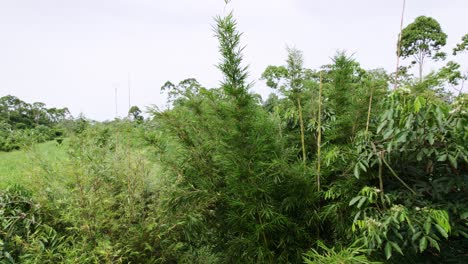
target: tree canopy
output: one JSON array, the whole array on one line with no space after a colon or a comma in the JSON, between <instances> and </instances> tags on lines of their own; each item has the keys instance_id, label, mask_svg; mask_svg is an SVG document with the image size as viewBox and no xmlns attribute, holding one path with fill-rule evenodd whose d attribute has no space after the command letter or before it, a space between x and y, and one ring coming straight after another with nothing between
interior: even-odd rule
<instances>
[{"instance_id":1,"label":"tree canopy","mask_svg":"<svg viewBox=\"0 0 468 264\"><path fill-rule=\"evenodd\" d=\"M421 81L422 77L423 66L426 58L444 58L445 54L438 51L446 44L447 35L443 31L438 21L433 18L425 16L420 16L415 19L415 21L404 28L402 32L400 47L400 56L404 58L413 57L415 61L414 62L419 64L419 75Z\"/></svg>"}]
</instances>

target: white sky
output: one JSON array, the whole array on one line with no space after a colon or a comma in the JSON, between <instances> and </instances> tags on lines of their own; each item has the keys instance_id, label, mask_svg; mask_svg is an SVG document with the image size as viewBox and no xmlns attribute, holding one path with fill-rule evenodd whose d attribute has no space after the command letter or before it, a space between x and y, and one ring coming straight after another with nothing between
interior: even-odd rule
<instances>
[{"instance_id":1,"label":"white sky","mask_svg":"<svg viewBox=\"0 0 468 264\"><path fill-rule=\"evenodd\" d=\"M347 50L367 69L382 67L389 71L394 71L396 38L399 30L402 0L240 0L233 0L225 9L224 0L0 0L0 96L12 94L28 102L40 101L46 103L48 107L68 107L75 117L82 111L89 118L100 120L111 119L115 116L114 90L118 87L118 114L125 117L128 107L128 93L127 84L129 73L132 87L131 104L143 108L152 104L165 106L165 99L160 93L160 87L168 80L176 83L191 76L207 87L218 86L221 75L214 66L218 61L217 41L213 36L213 17L233 9L240 31L244 33L242 43L246 45L245 62L250 65L251 80L256 81L255 91L265 96L268 92L262 81L258 80L266 66L283 64L286 56L285 45L293 46L303 51L307 68L315 68L328 63L337 50ZM447 52L467 33L468 0L407 0L405 25L412 22L419 14L436 18L448 35ZM425 72L431 71L431 65L427 65ZM466 60L467 56L463 55L459 59Z\"/></svg>"}]
</instances>

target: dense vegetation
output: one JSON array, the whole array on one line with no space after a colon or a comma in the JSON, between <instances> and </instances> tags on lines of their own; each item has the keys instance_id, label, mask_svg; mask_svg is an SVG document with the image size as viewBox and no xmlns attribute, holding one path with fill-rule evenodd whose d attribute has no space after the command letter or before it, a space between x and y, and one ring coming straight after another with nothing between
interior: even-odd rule
<instances>
[{"instance_id":1,"label":"dense vegetation","mask_svg":"<svg viewBox=\"0 0 468 264\"><path fill-rule=\"evenodd\" d=\"M56 138L61 138L65 130L58 125L71 117L68 108L46 108L45 103L37 102L30 104L25 102L14 96L8 95L0 98L0 151L10 151L19 148L32 142L44 142Z\"/></svg>"},{"instance_id":2,"label":"dense vegetation","mask_svg":"<svg viewBox=\"0 0 468 264\"><path fill-rule=\"evenodd\" d=\"M459 70L461 66L451 60L439 70L417 78L408 73L412 64L400 68L397 76L381 69L367 70L345 52L338 52L330 63L318 69L305 69L301 51L290 47L284 65L267 67L261 77L275 92L264 102L251 89L247 67L243 66L241 37L232 14L216 19L215 31L221 56L218 67L224 76L219 88L207 89L195 79L187 79L175 84L168 81L163 87L172 106L166 110L152 109L150 119L142 120L139 109L131 107L130 118L101 123L92 123L83 119L75 120L65 143L68 157L55 161L46 160L32 145L30 152L38 164L27 174L35 181L32 186L13 185L0 192L0 262L18 263L376 263L380 262L461 263L467 258L468 234L467 156L468 96L461 91L454 95L447 88L461 86L466 77ZM448 57L439 53L445 42L440 26L434 19L419 18L403 32L401 57L439 52L438 58ZM51 125L60 120L20 110L17 119L2 119L4 124L20 129ZM432 36L422 29L426 22L437 29L437 45L429 45ZM455 48L454 54L464 52L463 42ZM397 89L389 90L396 83Z\"/></svg>"}]
</instances>

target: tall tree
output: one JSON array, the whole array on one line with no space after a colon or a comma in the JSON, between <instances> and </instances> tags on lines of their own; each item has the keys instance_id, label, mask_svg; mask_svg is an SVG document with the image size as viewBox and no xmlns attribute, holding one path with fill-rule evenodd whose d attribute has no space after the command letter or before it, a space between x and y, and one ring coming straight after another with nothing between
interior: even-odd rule
<instances>
[{"instance_id":1,"label":"tall tree","mask_svg":"<svg viewBox=\"0 0 468 264\"><path fill-rule=\"evenodd\" d=\"M138 106L133 106L129 109L128 114L128 116L133 120L139 122L143 121L143 116L141 116L142 111L140 110Z\"/></svg>"},{"instance_id":2,"label":"tall tree","mask_svg":"<svg viewBox=\"0 0 468 264\"><path fill-rule=\"evenodd\" d=\"M407 58L411 56L414 58L413 63L418 63L419 67L419 78L422 82L423 66L426 58L432 58L437 59L446 57L444 53L438 51L446 44L447 35L443 31L438 21L433 18L424 16L421 16L416 18L414 22L405 27L402 32L400 48L400 56Z\"/></svg>"}]
</instances>

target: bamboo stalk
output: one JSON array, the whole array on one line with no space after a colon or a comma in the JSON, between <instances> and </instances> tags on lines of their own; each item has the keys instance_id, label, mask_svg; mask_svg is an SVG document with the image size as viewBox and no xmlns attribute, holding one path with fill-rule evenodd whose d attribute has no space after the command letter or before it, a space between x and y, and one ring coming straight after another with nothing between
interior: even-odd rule
<instances>
[{"instance_id":1,"label":"bamboo stalk","mask_svg":"<svg viewBox=\"0 0 468 264\"><path fill-rule=\"evenodd\" d=\"M379 156L380 159L379 164L379 175L378 173L379 179L379 185L380 191L382 194L383 196L384 191L383 180L382 176L383 166L383 162L384 156L383 158L383 153L384 152L380 151Z\"/></svg>"},{"instance_id":2,"label":"bamboo stalk","mask_svg":"<svg viewBox=\"0 0 468 264\"><path fill-rule=\"evenodd\" d=\"M380 196L383 207L385 208L384 197L384 189L382 173L383 171L383 161L384 157L383 155L383 151L380 151L379 158L380 158L379 163L379 169L378 174L379 180Z\"/></svg>"},{"instance_id":3,"label":"bamboo stalk","mask_svg":"<svg viewBox=\"0 0 468 264\"><path fill-rule=\"evenodd\" d=\"M370 119L371 111L372 107L373 91L373 85L371 88L371 92L369 101L369 105L368 109L367 118L365 134L367 135L369 129Z\"/></svg>"},{"instance_id":4,"label":"bamboo stalk","mask_svg":"<svg viewBox=\"0 0 468 264\"><path fill-rule=\"evenodd\" d=\"M302 114L302 109L300 97L297 98L299 117L300 124L301 140L302 149L303 163L303 164L305 168L306 160L306 154L305 145L304 126Z\"/></svg>"},{"instance_id":5,"label":"bamboo stalk","mask_svg":"<svg viewBox=\"0 0 468 264\"><path fill-rule=\"evenodd\" d=\"M282 141L283 137L282 132L282 127L281 118L279 114L278 106L275 106L274 111L275 115L276 113L276 117L278 120L279 137ZM283 151L283 144L281 144L281 147Z\"/></svg>"},{"instance_id":6,"label":"bamboo stalk","mask_svg":"<svg viewBox=\"0 0 468 264\"><path fill-rule=\"evenodd\" d=\"M322 128L321 127L321 114L322 108L321 110L322 104L322 72L320 72L319 96L319 103L318 118L317 135L318 133L317 140L317 187L319 192L320 190L320 183L321 163L321 132Z\"/></svg>"}]
</instances>

